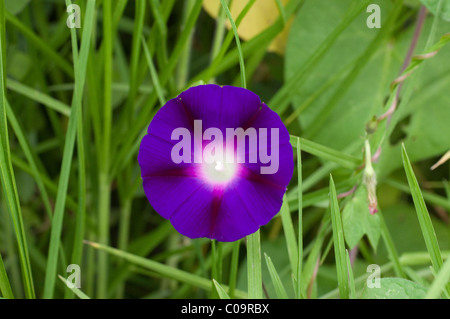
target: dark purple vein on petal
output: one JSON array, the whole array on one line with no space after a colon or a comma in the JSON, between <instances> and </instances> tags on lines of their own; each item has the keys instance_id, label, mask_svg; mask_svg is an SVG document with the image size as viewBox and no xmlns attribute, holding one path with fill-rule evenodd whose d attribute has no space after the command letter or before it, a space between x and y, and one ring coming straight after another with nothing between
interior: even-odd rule
<instances>
[{"instance_id":1,"label":"dark purple vein on petal","mask_svg":"<svg viewBox=\"0 0 450 319\"><path fill-rule=\"evenodd\" d=\"M275 188L279 189L286 190L286 187L278 184L259 174L254 172L248 168L244 166L243 165L241 171L239 175L243 178L245 178L251 181L255 182Z\"/></svg>"},{"instance_id":2,"label":"dark purple vein on petal","mask_svg":"<svg viewBox=\"0 0 450 319\"><path fill-rule=\"evenodd\" d=\"M211 238L214 238L215 230L216 226L216 222L220 209L222 202L224 190L223 188L214 188L212 196L213 197L211 205L211 217L210 230L209 228Z\"/></svg>"},{"instance_id":3,"label":"dark purple vein on petal","mask_svg":"<svg viewBox=\"0 0 450 319\"><path fill-rule=\"evenodd\" d=\"M186 198L177 208L175 208L168 218L169 220L173 218L179 211L180 213L180 208L188 201L190 200L192 196L193 196L201 189L203 185L201 183L191 194L191 195Z\"/></svg>"},{"instance_id":4,"label":"dark purple vein on petal","mask_svg":"<svg viewBox=\"0 0 450 319\"><path fill-rule=\"evenodd\" d=\"M185 167L181 168L178 168L163 170L153 173L147 174L144 176L141 177L143 178L160 177L189 177L198 178L200 177L200 173L199 173L197 168L189 167Z\"/></svg>"}]
</instances>

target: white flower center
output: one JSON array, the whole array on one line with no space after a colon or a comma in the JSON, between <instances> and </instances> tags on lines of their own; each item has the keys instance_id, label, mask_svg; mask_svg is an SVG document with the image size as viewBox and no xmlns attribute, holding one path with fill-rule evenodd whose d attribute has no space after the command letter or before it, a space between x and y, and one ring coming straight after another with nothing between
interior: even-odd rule
<instances>
[{"instance_id":1,"label":"white flower center","mask_svg":"<svg viewBox=\"0 0 450 319\"><path fill-rule=\"evenodd\" d=\"M212 183L219 184L228 182L235 176L237 169L237 163L228 163L220 161L215 161L212 163L208 163L204 162L202 165L202 168L205 178Z\"/></svg>"}]
</instances>

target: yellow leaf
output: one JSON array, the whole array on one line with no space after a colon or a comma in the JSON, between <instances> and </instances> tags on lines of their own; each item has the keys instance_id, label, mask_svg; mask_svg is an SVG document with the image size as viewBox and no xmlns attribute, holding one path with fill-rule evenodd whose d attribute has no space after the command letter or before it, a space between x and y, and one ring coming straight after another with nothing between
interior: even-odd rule
<instances>
[{"instance_id":1,"label":"yellow leaf","mask_svg":"<svg viewBox=\"0 0 450 319\"><path fill-rule=\"evenodd\" d=\"M246 41L251 39L273 24L279 18L279 11L275 0L257 0L246 15L238 28L238 33L241 38ZM285 51L287 36L291 24L291 20L288 20L284 29L272 42L268 47L268 51L275 52L281 55L283 55ZM208 14L213 18L217 18L221 5L219 0L204 0L203 7ZM247 0L232 0L230 11L234 20L236 20L238 16L247 4ZM228 29L232 28L228 20L226 23ZM282 4L286 4L289 0L282 0Z\"/></svg>"}]
</instances>

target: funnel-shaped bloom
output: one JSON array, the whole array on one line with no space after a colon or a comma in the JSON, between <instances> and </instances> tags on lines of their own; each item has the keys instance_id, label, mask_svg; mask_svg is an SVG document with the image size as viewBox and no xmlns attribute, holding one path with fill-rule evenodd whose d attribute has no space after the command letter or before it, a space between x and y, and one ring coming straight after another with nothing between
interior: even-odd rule
<instances>
[{"instance_id":1,"label":"funnel-shaped bloom","mask_svg":"<svg viewBox=\"0 0 450 319\"><path fill-rule=\"evenodd\" d=\"M292 176L294 167L292 149L289 135L279 116L263 103L257 95L246 89L229 86L202 85L188 89L175 98L169 101L157 112L148 128L148 134L142 139L138 157L145 194L153 208L163 217L170 220L175 229L182 234L191 238L206 237L223 241L234 241L251 234L270 221L280 209L283 196Z\"/></svg>"}]
</instances>

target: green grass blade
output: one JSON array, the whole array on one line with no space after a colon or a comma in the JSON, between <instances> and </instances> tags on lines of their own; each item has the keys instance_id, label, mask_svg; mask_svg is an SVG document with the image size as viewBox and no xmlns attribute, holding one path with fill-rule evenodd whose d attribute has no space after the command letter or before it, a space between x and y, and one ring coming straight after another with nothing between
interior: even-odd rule
<instances>
[{"instance_id":1,"label":"green grass blade","mask_svg":"<svg viewBox=\"0 0 450 319\"><path fill-rule=\"evenodd\" d=\"M6 82L5 55L5 47L6 43L4 27L5 23L5 12L4 1L0 2L0 24L1 28L0 41L0 178L7 206L11 216L13 223L19 251L19 257L21 268L25 294L27 298L35 298L35 294L27 243L18 193L13 169L11 160L11 156L8 133L7 114L6 90L5 86Z\"/></svg>"},{"instance_id":2,"label":"green grass blade","mask_svg":"<svg viewBox=\"0 0 450 319\"><path fill-rule=\"evenodd\" d=\"M7 88L13 91L29 98L48 107L49 108L54 110L66 116L70 116L70 107L64 103L56 99L37 90L27 86L19 82L15 81L11 79L8 79Z\"/></svg>"},{"instance_id":3,"label":"green grass blade","mask_svg":"<svg viewBox=\"0 0 450 319\"><path fill-rule=\"evenodd\" d=\"M47 56L49 60L53 61L57 65L69 76L73 78L74 74L73 70L69 62L65 60L62 56L53 50L43 39L38 36L15 16L6 11L5 18L6 16L6 21L19 30L27 38L39 49L43 52L44 56Z\"/></svg>"},{"instance_id":4,"label":"green grass blade","mask_svg":"<svg viewBox=\"0 0 450 319\"><path fill-rule=\"evenodd\" d=\"M252 234L247 236L247 268L248 290L248 297L251 299L263 299L262 280L261 258L260 239L260 231L258 230Z\"/></svg>"},{"instance_id":5,"label":"green grass blade","mask_svg":"<svg viewBox=\"0 0 450 319\"><path fill-rule=\"evenodd\" d=\"M335 252L336 266L338 282L340 298L343 299L349 299L349 293L348 278L346 260L346 253L344 237L342 223L341 215L339 206L334 182L332 177L330 174L330 203L331 217L333 232L334 250Z\"/></svg>"},{"instance_id":6,"label":"green grass blade","mask_svg":"<svg viewBox=\"0 0 450 319\"><path fill-rule=\"evenodd\" d=\"M359 3L357 7L350 7L346 16L342 20L341 22L316 50L304 64L296 71L294 76L283 84L283 85L268 103L275 110L280 113L281 113L288 107L291 100L302 84L312 72L311 71L315 66L323 57L333 45L340 35L351 23L368 5L369 1L365 0Z\"/></svg>"},{"instance_id":7,"label":"green grass blade","mask_svg":"<svg viewBox=\"0 0 450 319\"><path fill-rule=\"evenodd\" d=\"M346 252L346 262L348 273L349 283L350 289L349 298L351 299L355 299L356 297L355 284L353 272L350 257L347 249Z\"/></svg>"},{"instance_id":8,"label":"green grass blade","mask_svg":"<svg viewBox=\"0 0 450 319\"><path fill-rule=\"evenodd\" d=\"M439 298L441 294L446 288L450 280L450 259L448 256L447 259L443 265L440 271L435 278L427 293L425 297L427 299L434 299Z\"/></svg>"},{"instance_id":9,"label":"green grass blade","mask_svg":"<svg viewBox=\"0 0 450 319\"><path fill-rule=\"evenodd\" d=\"M167 35L167 33L168 33L166 24L161 13L161 9L160 7L159 0L150 0L150 6L156 21L157 27L158 25L159 30L162 35Z\"/></svg>"},{"instance_id":10,"label":"green grass blade","mask_svg":"<svg viewBox=\"0 0 450 319\"><path fill-rule=\"evenodd\" d=\"M235 37L236 44L238 52L240 68L241 80L241 87L246 88L246 78L245 71L244 58L238 33L236 25L232 17L231 13L225 0L220 0L223 8L229 20L233 30Z\"/></svg>"},{"instance_id":11,"label":"green grass blade","mask_svg":"<svg viewBox=\"0 0 450 319\"><path fill-rule=\"evenodd\" d=\"M403 164L414 203L420 226L427 249L430 255L432 265L435 273L439 273L443 263L441 254L438 242L434 228L418 183L411 165L405 146L402 144L402 152ZM446 290L450 295L450 284L447 283Z\"/></svg>"},{"instance_id":12,"label":"green grass blade","mask_svg":"<svg viewBox=\"0 0 450 319\"><path fill-rule=\"evenodd\" d=\"M165 104L166 100L164 96L162 88L159 80L157 71L156 71L150 51L144 38L142 36L141 40L145 55L148 65L151 77L161 106Z\"/></svg>"},{"instance_id":13,"label":"green grass blade","mask_svg":"<svg viewBox=\"0 0 450 319\"><path fill-rule=\"evenodd\" d=\"M157 273L162 276L198 287L207 291L211 291L212 286L211 284L211 280L177 268L173 267L139 256L110 247L97 243L89 242L85 241L85 243L96 249L100 250L124 259L133 264ZM247 293L236 289L235 294L236 298L247 298ZM224 290L228 288L227 286L223 285Z\"/></svg>"},{"instance_id":14,"label":"green grass blade","mask_svg":"<svg viewBox=\"0 0 450 319\"><path fill-rule=\"evenodd\" d=\"M228 295L223 287L214 279L212 279L214 285L218 294L220 299L231 299L229 295Z\"/></svg>"},{"instance_id":15,"label":"green grass blade","mask_svg":"<svg viewBox=\"0 0 450 319\"><path fill-rule=\"evenodd\" d=\"M279 275L275 268L271 259L265 252L264 254L266 262L272 282L274 286L278 299L288 299L288 296L284 287L282 283Z\"/></svg>"},{"instance_id":16,"label":"green grass blade","mask_svg":"<svg viewBox=\"0 0 450 319\"><path fill-rule=\"evenodd\" d=\"M272 40L283 30L284 26L282 17L279 17L274 23L259 34L243 44L242 49L243 56L246 57L256 51L263 50L268 47ZM214 63L207 69L201 72L192 79L190 83L194 83L200 80L204 80L206 82L211 78L235 66L235 65L239 60L239 54L236 48L223 57L223 58L218 55L217 60L221 63ZM285 7L286 17L291 17L303 4L305 0L290 0ZM237 26L238 24L239 17L244 17L245 10L246 10L256 1L250 0L244 8L236 21ZM224 44L226 47L227 41L225 38Z\"/></svg>"},{"instance_id":17,"label":"green grass blade","mask_svg":"<svg viewBox=\"0 0 450 319\"><path fill-rule=\"evenodd\" d=\"M137 255L142 256L146 256L150 254L153 250L165 240L172 230L172 226L169 222L165 222L156 229L141 237L131 242L128 246L127 252L128 251ZM112 292L120 285L121 279L124 280L130 275L130 270L126 263L122 263L118 269L111 273L111 277L112 279L108 286ZM126 249L119 249L123 251Z\"/></svg>"},{"instance_id":18,"label":"green grass blade","mask_svg":"<svg viewBox=\"0 0 450 319\"><path fill-rule=\"evenodd\" d=\"M112 3L109 1L104 1L102 10L103 16L103 50L102 54L104 66L103 73L103 99L102 120L103 126L101 144L101 154L99 157L99 188L98 211L98 232L99 242L107 245L109 241L110 208L111 196L109 172L110 168L111 145L112 119L112 98L113 54L113 33L112 10ZM102 252L98 254L98 275L97 298L107 298L108 269L108 255Z\"/></svg>"},{"instance_id":19,"label":"green grass blade","mask_svg":"<svg viewBox=\"0 0 450 319\"><path fill-rule=\"evenodd\" d=\"M234 30L232 29L228 32L222 44L221 41L225 26L225 20L227 17L223 6L220 6L220 10L219 15L217 22L218 23L214 40L211 57L211 64L209 68L201 75L196 77L197 80L203 79L204 81L210 80L216 69L221 62L231 43L234 36ZM245 6L239 14L235 22L236 27L238 28L243 19L254 4L256 0L249 0ZM228 0L226 5L229 5L232 1Z\"/></svg>"},{"instance_id":20,"label":"green grass blade","mask_svg":"<svg viewBox=\"0 0 450 319\"><path fill-rule=\"evenodd\" d=\"M59 279L63 282L65 286L69 289L76 295L81 299L92 299L88 296L78 288L76 287L74 287L72 288L67 285L67 279L63 277L60 275L58 275Z\"/></svg>"},{"instance_id":21,"label":"green grass blade","mask_svg":"<svg viewBox=\"0 0 450 319\"><path fill-rule=\"evenodd\" d=\"M315 101L316 101L334 84L338 81L346 74L353 64L354 62L352 61L343 68L340 71L329 77L330 78L319 87L315 89L314 93L311 93L306 100L302 102L303 103L294 109L293 109L289 116L287 116L283 121L287 127L293 122L298 119L298 118L302 113L313 105Z\"/></svg>"},{"instance_id":22,"label":"green grass blade","mask_svg":"<svg viewBox=\"0 0 450 319\"><path fill-rule=\"evenodd\" d=\"M11 158L13 165L22 170L28 174L32 176L35 174L35 171L25 162L14 154L12 154ZM44 182L43 183L52 195L56 196L57 192L57 185L44 174L41 172L39 172L40 179ZM66 199L66 204L68 208L74 211L77 210L78 205L72 197L68 194L67 198Z\"/></svg>"},{"instance_id":23,"label":"green grass blade","mask_svg":"<svg viewBox=\"0 0 450 319\"><path fill-rule=\"evenodd\" d=\"M311 285L315 275L316 267L320 266L319 262L321 253L321 249L326 235L327 237L327 230L329 227L330 218L328 214L324 214L321 225L309 251L308 256L303 267L301 279L300 283L301 289L301 296L304 296L310 298L310 292L308 289Z\"/></svg>"},{"instance_id":24,"label":"green grass blade","mask_svg":"<svg viewBox=\"0 0 450 319\"><path fill-rule=\"evenodd\" d=\"M282 19L283 25L286 25L287 21L286 14L284 7L281 1L279 0L275 0L276 2L277 7L279 11L280 15Z\"/></svg>"},{"instance_id":25,"label":"green grass blade","mask_svg":"<svg viewBox=\"0 0 450 319\"><path fill-rule=\"evenodd\" d=\"M129 76L129 92L126 103L125 107L127 111L130 123L131 125L132 116L134 112L134 108L135 100L138 89L138 71L140 55L140 43L142 35L142 32L144 25L146 9L146 0L137 0L135 8L135 19L133 29L133 35L131 49L130 67Z\"/></svg>"},{"instance_id":26,"label":"green grass blade","mask_svg":"<svg viewBox=\"0 0 450 319\"><path fill-rule=\"evenodd\" d=\"M219 271L219 265L221 265L221 261L219 257L218 256L218 250L216 247L216 240L211 240L211 254L210 252L211 260L211 279L213 279L220 280ZM212 289L211 294L209 298L212 299L217 299L218 295L217 296L217 291L214 289Z\"/></svg>"},{"instance_id":27,"label":"green grass blade","mask_svg":"<svg viewBox=\"0 0 450 319\"><path fill-rule=\"evenodd\" d=\"M293 276L295 282L297 281L298 259L298 247L290 211L287 200L286 196L284 196L282 206L280 210L280 213L283 227L290 264L291 272Z\"/></svg>"},{"instance_id":28,"label":"green grass blade","mask_svg":"<svg viewBox=\"0 0 450 319\"><path fill-rule=\"evenodd\" d=\"M378 211L380 221L381 229L381 235L391 260L392 260L393 265L396 276L407 279L406 278L405 272L400 262L398 253L395 247L394 243L390 234L388 228L384 219L382 211Z\"/></svg>"},{"instance_id":29,"label":"green grass blade","mask_svg":"<svg viewBox=\"0 0 450 319\"><path fill-rule=\"evenodd\" d=\"M353 170L358 167L362 163L361 159L355 157L341 152L320 144L311 141L300 137L300 142L302 146L302 150L306 152L321 158L325 160L328 160L338 164L343 167ZM291 135L291 145L296 148L298 137Z\"/></svg>"},{"instance_id":30,"label":"green grass blade","mask_svg":"<svg viewBox=\"0 0 450 319\"><path fill-rule=\"evenodd\" d=\"M403 7L403 1L396 1L383 26L375 37L366 48L356 61L352 69L347 75L339 84L339 86L321 111L315 118L311 125L304 131L307 132L307 137L311 137L315 135L326 122L333 110L351 86L370 59L385 40L388 39L394 27L395 22Z\"/></svg>"},{"instance_id":31,"label":"green grass blade","mask_svg":"<svg viewBox=\"0 0 450 319\"><path fill-rule=\"evenodd\" d=\"M117 0L116 3L113 14L112 18L113 22L114 29L116 29L118 26L119 22L120 22L124 12L128 3L128 0Z\"/></svg>"},{"instance_id":32,"label":"green grass blade","mask_svg":"<svg viewBox=\"0 0 450 319\"><path fill-rule=\"evenodd\" d=\"M238 240L233 243L233 245L230 270L229 281L229 294L232 299L234 296L234 292L236 287L237 277L239 262L239 253L241 240Z\"/></svg>"},{"instance_id":33,"label":"green grass blade","mask_svg":"<svg viewBox=\"0 0 450 319\"><path fill-rule=\"evenodd\" d=\"M74 236L72 254L70 263L73 264L81 265L83 249L83 240L85 236L86 208L86 198L87 194L86 187L86 158L85 149L84 130L83 113L78 111L77 130L77 148L78 170L78 204L76 212ZM82 292L74 290L72 291L81 298L79 293L83 294ZM65 296L67 298L71 297L70 293L68 290Z\"/></svg>"},{"instance_id":34,"label":"green grass blade","mask_svg":"<svg viewBox=\"0 0 450 319\"><path fill-rule=\"evenodd\" d=\"M190 70L192 51L192 47L195 31L196 30L192 30L182 54L176 71L176 90L183 90L185 87L188 80ZM184 6L183 15L181 21L181 25L184 26L191 11L194 3L191 1L185 1Z\"/></svg>"},{"instance_id":35,"label":"green grass blade","mask_svg":"<svg viewBox=\"0 0 450 319\"><path fill-rule=\"evenodd\" d=\"M47 264L44 287L43 298L53 298L55 283L57 275L57 268L59 245L62 228L67 191L77 128L78 114L81 110L81 104L85 78L87 61L94 19L95 0L89 0L86 11L83 29L83 35L81 45L80 54L74 52L74 56L80 57L74 60L76 64L75 71L75 88L74 92L72 110L69 121L64 149L60 175L52 225ZM76 40L75 38L76 33L72 32L73 44ZM77 50L74 46L73 51Z\"/></svg>"},{"instance_id":36,"label":"green grass blade","mask_svg":"<svg viewBox=\"0 0 450 319\"><path fill-rule=\"evenodd\" d=\"M226 27L225 23L226 17L225 13L222 7L220 7L218 15L216 19L216 25L213 39L211 53L210 58L210 62L213 63L215 59L223 48L224 42L223 43ZM236 21L236 25L239 26L238 19ZM227 5L231 2L228 0Z\"/></svg>"},{"instance_id":37,"label":"green grass blade","mask_svg":"<svg viewBox=\"0 0 450 319\"><path fill-rule=\"evenodd\" d=\"M430 204L439 206L445 209L450 211L450 201L444 197L432 192L424 190L422 190L422 195L425 201L429 203ZM411 189L410 191L409 185L399 182L391 178L390 178L386 180L386 183L395 188L407 193L411 194Z\"/></svg>"},{"instance_id":38,"label":"green grass blade","mask_svg":"<svg viewBox=\"0 0 450 319\"><path fill-rule=\"evenodd\" d=\"M10 299L14 299L14 295L11 288L9 279L4 266L3 260L1 254L0 255L0 291L2 294L4 298Z\"/></svg>"},{"instance_id":39,"label":"green grass blade","mask_svg":"<svg viewBox=\"0 0 450 319\"><path fill-rule=\"evenodd\" d=\"M18 140L30 166L32 170L32 175L41 194L44 205L49 218L52 219L52 213L51 204L42 178L38 166L35 159L36 157L33 150L29 144L24 132L13 110L7 101L6 105L7 109L7 116L10 124Z\"/></svg>"},{"instance_id":40,"label":"green grass blade","mask_svg":"<svg viewBox=\"0 0 450 319\"><path fill-rule=\"evenodd\" d=\"M178 63L181 55L185 46L189 42L189 38L194 27L201 10L203 1L199 0L196 0L186 21L185 27L176 42L175 46L164 70L162 70L160 78L161 84L164 86L169 79L172 72Z\"/></svg>"},{"instance_id":41,"label":"green grass blade","mask_svg":"<svg viewBox=\"0 0 450 319\"><path fill-rule=\"evenodd\" d=\"M400 257L400 261L403 267L416 266L429 265L430 260L428 252L411 252L409 253L403 253ZM355 285L363 287L368 277L368 273L364 273L355 279ZM321 296L320 299L335 298L339 295L339 290L336 288ZM388 262L388 263L381 265L381 273L387 273L392 270L393 266L392 262ZM450 256L448 251L444 251L442 256L446 257ZM431 271L427 268L427 275L431 275Z\"/></svg>"},{"instance_id":42,"label":"green grass blade","mask_svg":"<svg viewBox=\"0 0 450 319\"><path fill-rule=\"evenodd\" d=\"M176 44L172 51L172 53L164 69L161 70L159 79L162 87L165 86L178 62L191 33L202 7L202 0L196 0L187 20L185 27L182 31L176 42ZM148 119L153 117L152 116L154 105L157 98L156 92L153 92L147 100L139 116L134 124L125 134L121 134L117 136L117 144L123 142L124 146L122 146L116 159L123 161L123 157L133 152L131 150L138 137L145 129L148 124Z\"/></svg>"},{"instance_id":43,"label":"green grass blade","mask_svg":"<svg viewBox=\"0 0 450 319\"><path fill-rule=\"evenodd\" d=\"M302 163L301 152L302 148L300 138L297 138L296 148L297 160L297 175L298 183L296 193L297 191L298 202L297 200L298 206L298 257L297 272L297 276L296 295L298 299L302 297L301 283L302 277L303 253L303 186L302 167Z\"/></svg>"}]
</instances>

